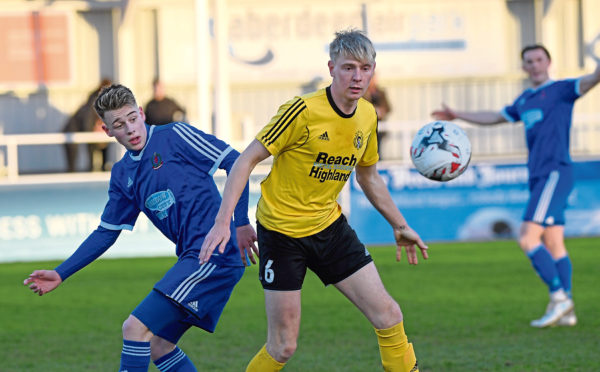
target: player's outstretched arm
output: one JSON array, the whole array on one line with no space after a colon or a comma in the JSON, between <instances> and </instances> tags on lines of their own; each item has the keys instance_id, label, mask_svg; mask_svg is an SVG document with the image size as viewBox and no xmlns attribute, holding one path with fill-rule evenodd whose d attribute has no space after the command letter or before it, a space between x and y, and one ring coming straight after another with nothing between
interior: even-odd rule
<instances>
[{"instance_id":1,"label":"player's outstretched arm","mask_svg":"<svg viewBox=\"0 0 600 372\"><path fill-rule=\"evenodd\" d=\"M464 111L455 111L443 103L441 109L435 110L431 113L432 117L437 120L446 120L450 121L456 119L460 119L475 124L486 125L497 124L506 122L506 118L499 112L491 111L476 111L472 112Z\"/></svg>"},{"instance_id":2,"label":"player's outstretched arm","mask_svg":"<svg viewBox=\"0 0 600 372\"><path fill-rule=\"evenodd\" d=\"M248 258L253 264L257 263L255 256L256 253L257 257L259 252L255 244L257 240L257 235L252 225L248 224L236 228L236 234L237 244L240 251L240 255L245 265L249 266Z\"/></svg>"},{"instance_id":3,"label":"player's outstretched arm","mask_svg":"<svg viewBox=\"0 0 600 372\"><path fill-rule=\"evenodd\" d=\"M234 164L227 178L219 211L215 219L215 223L207 235L203 242L199 256L199 260L201 264L208 262L214 250L218 248L219 252L223 253L226 245L230 238L230 233L229 228L232 215L237 202L249 179L251 172L259 162L267 158L270 154L266 148L259 141L255 139L250 144L240 155Z\"/></svg>"},{"instance_id":4,"label":"player's outstretched arm","mask_svg":"<svg viewBox=\"0 0 600 372\"><path fill-rule=\"evenodd\" d=\"M594 87L600 82L600 57L594 54L593 48L594 44L590 44L587 48L587 51L591 58L595 60L596 64L596 68L594 72L590 74L582 76L580 82L580 94L583 95L585 94ZM600 35L596 38L600 40Z\"/></svg>"},{"instance_id":5,"label":"player's outstretched arm","mask_svg":"<svg viewBox=\"0 0 600 372\"><path fill-rule=\"evenodd\" d=\"M55 289L62 283L62 279L58 273L54 270L34 270L24 281L23 285L28 285L31 290L41 296Z\"/></svg>"},{"instance_id":6,"label":"player's outstretched arm","mask_svg":"<svg viewBox=\"0 0 600 372\"><path fill-rule=\"evenodd\" d=\"M385 183L377 171L376 165L366 167L362 166L356 166L356 173L357 181L370 202L389 223L393 227L397 248L396 258L400 262L402 247L406 247L407 255L409 264L417 264L418 262L416 251L416 247L419 248L424 259L428 259L427 246L422 240L416 232L409 227L403 215L398 209L392 199Z\"/></svg>"}]
</instances>

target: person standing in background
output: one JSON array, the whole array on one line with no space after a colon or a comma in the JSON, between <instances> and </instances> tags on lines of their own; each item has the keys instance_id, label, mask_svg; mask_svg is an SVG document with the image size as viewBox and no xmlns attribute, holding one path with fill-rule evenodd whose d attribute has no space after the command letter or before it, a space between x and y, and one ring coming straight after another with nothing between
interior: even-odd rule
<instances>
[{"instance_id":1,"label":"person standing in background","mask_svg":"<svg viewBox=\"0 0 600 372\"><path fill-rule=\"evenodd\" d=\"M185 110L174 100L166 96L164 86L160 80L157 77L153 82L153 98L147 103L145 108L146 116L146 123L153 125L162 125L177 122L185 121Z\"/></svg>"},{"instance_id":2,"label":"person standing in background","mask_svg":"<svg viewBox=\"0 0 600 372\"><path fill-rule=\"evenodd\" d=\"M391 106L387 97L385 90L378 85L376 75L374 75L363 97L363 98L372 103L375 108L379 124L386 121L391 110ZM381 155L382 141L388 134L387 128L378 125L377 137L380 157Z\"/></svg>"},{"instance_id":3,"label":"person standing in background","mask_svg":"<svg viewBox=\"0 0 600 372\"><path fill-rule=\"evenodd\" d=\"M111 80L106 78L101 81L100 85L89 94L85 103L81 105L71 117L67 121L62 131L63 133L80 132L97 132L102 131L101 126L102 121L98 116L93 108L93 104L101 89L111 84ZM86 171L105 171L109 168L107 161L108 143L88 143L88 166ZM67 166L67 172L76 172L77 157L80 144L76 143L66 143L65 147ZM99 155L101 160L97 162L93 160Z\"/></svg>"}]
</instances>

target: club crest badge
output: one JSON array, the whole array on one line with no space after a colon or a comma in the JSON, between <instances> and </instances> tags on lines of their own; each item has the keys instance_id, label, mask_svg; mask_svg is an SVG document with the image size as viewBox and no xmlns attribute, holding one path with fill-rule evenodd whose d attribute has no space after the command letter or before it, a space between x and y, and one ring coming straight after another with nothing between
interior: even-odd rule
<instances>
[{"instance_id":1,"label":"club crest badge","mask_svg":"<svg viewBox=\"0 0 600 372\"><path fill-rule=\"evenodd\" d=\"M151 159L152 167L155 170L159 169L163 164L162 158L161 157L159 153L155 152L154 153Z\"/></svg>"},{"instance_id":2,"label":"club crest badge","mask_svg":"<svg viewBox=\"0 0 600 372\"><path fill-rule=\"evenodd\" d=\"M364 137L362 131L358 130L360 131L357 131L353 140L354 147L356 147L359 151L362 146L364 141Z\"/></svg>"}]
</instances>

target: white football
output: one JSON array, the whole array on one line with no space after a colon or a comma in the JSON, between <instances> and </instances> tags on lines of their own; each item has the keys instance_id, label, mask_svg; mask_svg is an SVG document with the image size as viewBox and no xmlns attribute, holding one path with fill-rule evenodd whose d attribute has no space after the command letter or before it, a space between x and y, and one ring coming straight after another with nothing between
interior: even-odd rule
<instances>
[{"instance_id":1,"label":"white football","mask_svg":"<svg viewBox=\"0 0 600 372\"><path fill-rule=\"evenodd\" d=\"M457 177L465 171L470 161L471 155L471 144L466 134L460 127L453 123L445 121L436 121L428 124L421 128L416 134L411 146L410 153L412 161L416 169L424 176L430 179L438 181L448 181Z\"/></svg>"}]
</instances>

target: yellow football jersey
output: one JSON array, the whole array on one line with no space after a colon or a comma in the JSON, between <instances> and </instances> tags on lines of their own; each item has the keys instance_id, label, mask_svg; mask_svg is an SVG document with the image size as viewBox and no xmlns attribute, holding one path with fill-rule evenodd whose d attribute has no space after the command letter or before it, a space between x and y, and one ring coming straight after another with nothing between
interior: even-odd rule
<instances>
[{"instance_id":1,"label":"yellow football jersey","mask_svg":"<svg viewBox=\"0 0 600 372\"><path fill-rule=\"evenodd\" d=\"M375 110L371 103L361 98L354 113L347 115L336 107L328 87L293 99L283 104L267 126L257 134L256 139L261 142L274 157L271 171L261 184L262 195L258 203L257 219L266 228L297 238L311 235L323 230L336 220L341 214L341 208L337 202L337 197L356 165L367 166L375 164L379 158L377 148L377 119Z\"/></svg>"}]
</instances>

